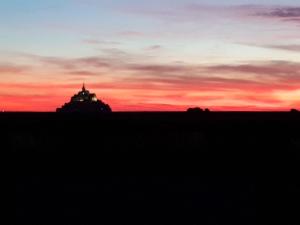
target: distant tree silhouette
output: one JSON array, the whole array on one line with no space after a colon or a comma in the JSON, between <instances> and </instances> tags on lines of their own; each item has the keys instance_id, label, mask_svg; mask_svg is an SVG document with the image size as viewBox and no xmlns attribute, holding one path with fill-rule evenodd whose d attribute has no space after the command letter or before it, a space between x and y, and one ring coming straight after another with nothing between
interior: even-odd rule
<instances>
[{"instance_id":1,"label":"distant tree silhouette","mask_svg":"<svg viewBox=\"0 0 300 225\"><path fill-rule=\"evenodd\" d=\"M297 113L300 112L296 109L291 109L290 112L293 113Z\"/></svg>"},{"instance_id":2,"label":"distant tree silhouette","mask_svg":"<svg viewBox=\"0 0 300 225\"><path fill-rule=\"evenodd\" d=\"M199 107L195 107L193 108L189 108L187 111L187 112L192 113L197 113L205 111Z\"/></svg>"}]
</instances>

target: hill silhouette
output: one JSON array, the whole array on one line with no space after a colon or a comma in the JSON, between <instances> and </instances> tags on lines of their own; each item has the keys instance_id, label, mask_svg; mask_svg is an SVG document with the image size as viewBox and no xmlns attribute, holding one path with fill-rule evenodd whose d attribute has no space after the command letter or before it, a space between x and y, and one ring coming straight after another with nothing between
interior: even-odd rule
<instances>
[{"instance_id":1,"label":"hill silhouette","mask_svg":"<svg viewBox=\"0 0 300 225\"><path fill-rule=\"evenodd\" d=\"M86 89L84 83L82 89L82 90L72 97L70 102L69 103L65 103L62 107L57 109L56 111L58 112L71 113L109 113L112 111L109 105L97 99L96 94L92 93L91 93Z\"/></svg>"}]
</instances>

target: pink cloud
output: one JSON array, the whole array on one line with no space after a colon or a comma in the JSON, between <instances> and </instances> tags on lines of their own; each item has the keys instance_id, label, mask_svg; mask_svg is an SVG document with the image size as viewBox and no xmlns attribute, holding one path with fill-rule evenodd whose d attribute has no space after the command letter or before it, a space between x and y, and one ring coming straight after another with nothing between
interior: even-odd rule
<instances>
[{"instance_id":1,"label":"pink cloud","mask_svg":"<svg viewBox=\"0 0 300 225\"><path fill-rule=\"evenodd\" d=\"M5 73L11 73L16 74L28 71L30 70L30 67L26 66L22 66L9 64L0 64L0 74Z\"/></svg>"}]
</instances>

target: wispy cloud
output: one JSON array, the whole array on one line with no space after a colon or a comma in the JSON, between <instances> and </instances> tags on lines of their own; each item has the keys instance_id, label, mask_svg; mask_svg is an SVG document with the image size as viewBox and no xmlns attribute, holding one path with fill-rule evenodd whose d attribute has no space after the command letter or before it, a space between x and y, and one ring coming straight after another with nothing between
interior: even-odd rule
<instances>
[{"instance_id":1,"label":"wispy cloud","mask_svg":"<svg viewBox=\"0 0 300 225\"><path fill-rule=\"evenodd\" d=\"M244 74L253 74L261 76L259 78L263 80L264 77L279 78L283 79L288 78L298 78L300 66L300 63L294 63L286 61L269 61L265 62L257 63L252 63L237 65L220 65L208 67L210 71L233 74L237 72Z\"/></svg>"},{"instance_id":2,"label":"wispy cloud","mask_svg":"<svg viewBox=\"0 0 300 225\"><path fill-rule=\"evenodd\" d=\"M234 5L230 6L218 5L213 5L194 3L186 4L179 6L169 7L168 9L150 8L136 8L124 9L123 13L136 14L141 16L150 17L153 19L161 19L176 23L181 22L199 22L199 19L206 19L228 17L238 17L242 15L249 15L254 14L263 7L256 5L240 5L238 6Z\"/></svg>"},{"instance_id":3,"label":"wispy cloud","mask_svg":"<svg viewBox=\"0 0 300 225\"><path fill-rule=\"evenodd\" d=\"M128 85L128 82L152 82L156 84L165 84L166 86L175 85L179 86L184 85L202 86L214 84L221 87L223 85L228 87L232 83L236 88L238 83L244 88L244 84L249 85L249 84L256 85L284 87L286 86L290 87L300 83L300 63L284 61L248 62L250 63L237 64L205 65L201 64L151 63L147 63L142 56L135 58L134 63L129 60L127 62L123 56L126 52L111 51L105 56L95 56L76 58L72 59L56 57L47 57L34 55L34 59L45 65L58 67L62 70L63 74L68 74L75 77L79 75L86 76L105 76L118 81L124 82ZM17 73L23 71L25 68L3 67L2 70L9 70ZM124 77L119 75L124 73L128 74Z\"/></svg>"},{"instance_id":4,"label":"wispy cloud","mask_svg":"<svg viewBox=\"0 0 300 225\"><path fill-rule=\"evenodd\" d=\"M272 6L274 7L269 7L263 10L259 11L255 13L255 16L267 19L275 20L281 22L295 24L299 25L300 23L300 7L282 6Z\"/></svg>"},{"instance_id":5,"label":"wispy cloud","mask_svg":"<svg viewBox=\"0 0 300 225\"><path fill-rule=\"evenodd\" d=\"M122 44L120 42L112 41L103 40L95 39L83 39L82 42L86 44L93 45L106 45L104 46L109 45L118 45Z\"/></svg>"},{"instance_id":6,"label":"wispy cloud","mask_svg":"<svg viewBox=\"0 0 300 225\"><path fill-rule=\"evenodd\" d=\"M102 73L96 72L94 72L86 70L76 70L74 71L69 71L68 74L72 75L85 77L96 76L100 75Z\"/></svg>"},{"instance_id":7,"label":"wispy cloud","mask_svg":"<svg viewBox=\"0 0 300 225\"><path fill-rule=\"evenodd\" d=\"M300 44L263 44L247 43L239 43L242 45L256 47L269 49L276 50L280 50L292 52L300 52Z\"/></svg>"},{"instance_id":8,"label":"wispy cloud","mask_svg":"<svg viewBox=\"0 0 300 225\"><path fill-rule=\"evenodd\" d=\"M279 7L272 7L267 11L263 13L260 13L259 15L268 17L281 18L285 18L283 19L290 18L300 18L300 7L290 7L283 6Z\"/></svg>"},{"instance_id":9,"label":"wispy cloud","mask_svg":"<svg viewBox=\"0 0 300 225\"><path fill-rule=\"evenodd\" d=\"M16 74L25 72L30 70L30 67L29 66L25 66L15 65L8 63L10 64L2 64L4 63L0 64L0 74L5 74L9 73Z\"/></svg>"},{"instance_id":10,"label":"wispy cloud","mask_svg":"<svg viewBox=\"0 0 300 225\"><path fill-rule=\"evenodd\" d=\"M38 63L42 65L53 66L62 69L66 70L75 71L79 69L87 67L88 68L92 67L97 68L107 68L111 66L111 59L99 56L85 57L74 58L58 57L43 56L39 55L29 54L19 54L21 57L33 60Z\"/></svg>"},{"instance_id":11,"label":"wispy cloud","mask_svg":"<svg viewBox=\"0 0 300 225\"><path fill-rule=\"evenodd\" d=\"M253 4L231 5L214 5L194 3L189 3L191 4L187 4L175 7L171 7L167 10L163 9L153 8L134 8L124 10L125 13L137 14L141 16L151 17L153 19L161 19L176 23L185 22L193 22L198 23L202 21L209 21L214 22L215 20L232 19L245 19L250 20L255 18L257 19L261 18L278 19L282 21L289 22L299 22L300 16L300 7L287 6L267 5Z\"/></svg>"},{"instance_id":12,"label":"wispy cloud","mask_svg":"<svg viewBox=\"0 0 300 225\"><path fill-rule=\"evenodd\" d=\"M296 52L300 52L300 45L266 45L262 47L264 47L274 49L284 50L289 51Z\"/></svg>"},{"instance_id":13,"label":"wispy cloud","mask_svg":"<svg viewBox=\"0 0 300 225\"><path fill-rule=\"evenodd\" d=\"M122 63L116 65L114 60L110 61L112 57L94 56L77 58L47 57L34 55L34 60L44 66L45 69L49 67L56 67L60 69L59 73L70 82L69 85L62 85L63 81L57 79L56 83L50 86L41 82L38 85L29 83L21 84L17 82L5 85L1 83L3 99L9 94L10 90L16 93L39 93L46 96L50 93L44 91L56 89L57 99L62 99L67 98L79 88L81 81L86 79L93 80L89 86L94 92L101 91L107 99L112 101L115 107L121 109L120 104L127 99L131 102L126 109L130 108L130 104L144 104L145 108L152 106L165 104L172 108L181 105L187 105L199 102L206 105L212 106L241 105L242 109L248 103L254 106L268 107L285 105L284 100L273 96L273 93L280 91L289 92L299 89L300 83L300 63L283 61L250 62L241 64L223 64L209 65L205 64L165 63L149 63L144 60L132 62L121 59ZM11 70L18 74L19 70ZM116 60L119 54L115 53ZM28 101L32 103L29 96ZM33 56L28 56L31 60Z\"/></svg>"},{"instance_id":14,"label":"wispy cloud","mask_svg":"<svg viewBox=\"0 0 300 225\"><path fill-rule=\"evenodd\" d=\"M163 48L163 46L161 45L152 45L148 47L144 50L151 51L156 51L164 49Z\"/></svg>"}]
</instances>

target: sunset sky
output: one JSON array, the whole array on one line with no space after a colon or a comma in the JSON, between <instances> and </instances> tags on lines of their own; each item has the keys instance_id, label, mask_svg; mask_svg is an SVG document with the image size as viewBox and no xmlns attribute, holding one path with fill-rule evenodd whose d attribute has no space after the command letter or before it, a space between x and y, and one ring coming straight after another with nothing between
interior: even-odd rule
<instances>
[{"instance_id":1,"label":"sunset sky","mask_svg":"<svg viewBox=\"0 0 300 225\"><path fill-rule=\"evenodd\" d=\"M296 0L153 0L25 0L1 0L0 5L0 110L11 111L53 111L69 100L71 96L78 92L84 82L89 90L97 94L98 98L111 105L113 111L129 111L138 110L145 111L185 110L189 107L197 106L214 110L286 110L300 107L300 1Z\"/></svg>"}]
</instances>

